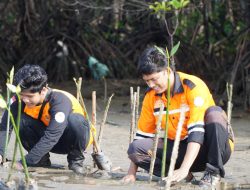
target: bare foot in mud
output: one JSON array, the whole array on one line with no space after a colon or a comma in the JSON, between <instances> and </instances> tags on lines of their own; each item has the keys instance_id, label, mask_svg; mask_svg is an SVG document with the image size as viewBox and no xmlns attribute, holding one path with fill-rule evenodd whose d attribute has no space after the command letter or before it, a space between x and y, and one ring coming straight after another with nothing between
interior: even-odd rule
<instances>
[{"instance_id":1,"label":"bare foot in mud","mask_svg":"<svg viewBox=\"0 0 250 190\"><path fill-rule=\"evenodd\" d=\"M129 175L124 176L121 181L122 184L130 184L135 182L136 180L136 176L131 174L127 174Z\"/></svg>"}]
</instances>

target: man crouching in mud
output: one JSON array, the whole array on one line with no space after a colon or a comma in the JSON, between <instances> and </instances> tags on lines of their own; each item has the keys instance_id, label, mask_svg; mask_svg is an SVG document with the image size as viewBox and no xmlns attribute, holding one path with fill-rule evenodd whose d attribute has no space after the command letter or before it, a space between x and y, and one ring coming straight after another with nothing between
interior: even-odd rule
<instances>
[{"instance_id":1,"label":"man crouching in mud","mask_svg":"<svg viewBox=\"0 0 250 190\"><path fill-rule=\"evenodd\" d=\"M83 152L92 142L92 137L89 124L85 118L83 110L81 106L75 97L69 93L61 90L53 89L49 88L47 82L47 74L39 65L25 65L14 75L14 85L20 85L21 89L20 95L21 101L21 107L20 136L23 147L29 152L25 157L28 166L39 167L50 167L51 164L49 152L60 154L67 154L68 167L76 173L80 175L84 173L83 163L84 159ZM4 162L3 161L4 146L6 137L6 131L8 112L4 111L0 127L0 163ZM15 118L17 117L18 109L17 95L12 98L11 111ZM16 162L16 169L22 169L22 165L21 162ZM10 133L14 127L10 126Z\"/></svg>"},{"instance_id":2,"label":"man crouching in mud","mask_svg":"<svg viewBox=\"0 0 250 190\"><path fill-rule=\"evenodd\" d=\"M169 113L168 120L169 120L168 133L166 163L166 176L168 172L177 128L180 117L181 105L185 105L185 118L181 134L178 157L176 162L172 180L177 182L185 178L190 180L194 177L191 172L205 171L203 176L199 182L200 187L210 187L218 182L225 174L223 166L229 159L233 148L233 133L231 136L231 127L227 125L227 118L225 112L219 107L215 105L213 98L206 84L198 77L180 72L176 72L168 67L168 60L156 47L152 47L145 50L139 59L138 68L138 72L149 87L143 100L142 109L138 123L138 129L135 139L130 145L128 151L128 155L131 161L130 167L127 174L123 179L124 183L134 182L136 179L136 174L138 167L149 170L151 157L148 153L153 148L153 139L159 114L161 102L165 105L163 114L161 127L165 130L166 122L166 113L168 82L168 75L170 80L170 105L168 109ZM159 140L155 164L153 173L157 176L161 176L161 164L164 140L161 137Z\"/></svg>"}]
</instances>

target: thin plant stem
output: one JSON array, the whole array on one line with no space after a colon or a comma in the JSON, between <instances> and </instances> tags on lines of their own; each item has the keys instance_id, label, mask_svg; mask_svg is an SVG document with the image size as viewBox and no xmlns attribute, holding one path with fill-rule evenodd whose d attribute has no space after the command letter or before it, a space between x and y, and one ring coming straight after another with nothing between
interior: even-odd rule
<instances>
[{"instance_id":1,"label":"thin plant stem","mask_svg":"<svg viewBox=\"0 0 250 190\"><path fill-rule=\"evenodd\" d=\"M7 122L6 137L4 151L3 158L3 162L7 161L6 160L7 155L5 154L7 154L7 150L9 139L9 135L10 121L10 117L8 113ZM8 109L10 109L10 91L7 87L7 99Z\"/></svg>"},{"instance_id":2,"label":"thin plant stem","mask_svg":"<svg viewBox=\"0 0 250 190\"><path fill-rule=\"evenodd\" d=\"M7 161L6 160L7 154L6 156L7 152L7 149L9 141L9 134L10 122L10 118L9 113L7 117L7 122L6 137L4 151L3 158L3 162ZM7 79L7 83L11 84L13 83L14 73L14 68L13 66L9 74L9 78ZM11 90L10 92L9 88L7 88L7 102L6 100L7 104L9 110L10 108L10 100Z\"/></svg>"},{"instance_id":3,"label":"thin plant stem","mask_svg":"<svg viewBox=\"0 0 250 190\"><path fill-rule=\"evenodd\" d=\"M168 62L168 68L167 66L168 71L167 88L167 97L166 114L166 124L165 128L164 143L163 150L162 161L161 174L161 178L164 178L165 177L166 161L167 147L168 131L169 115L170 96L170 76L169 59L169 55L168 50L166 47L166 51Z\"/></svg>"},{"instance_id":4,"label":"thin plant stem","mask_svg":"<svg viewBox=\"0 0 250 190\"><path fill-rule=\"evenodd\" d=\"M176 135L172 152L170 165L169 168L168 175L165 188L167 190L169 190L171 185L173 173L177 157L178 157L178 153L180 141L180 138L183 125L185 118L185 112L186 108L185 104L182 104L180 108L180 118L177 127Z\"/></svg>"},{"instance_id":5,"label":"thin plant stem","mask_svg":"<svg viewBox=\"0 0 250 190\"><path fill-rule=\"evenodd\" d=\"M151 183L154 169L154 167L156 156L158 144L159 136L161 128L162 116L164 107L164 103L163 102L160 106L160 110L158 118L156 130L154 140L153 146L153 150L151 158L150 166L149 175L149 183Z\"/></svg>"},{"instance_id":6,"label":"thin plant stem","mask_svg":"<svg viewBox=\"0 0 250 190\"><path fill-rule=\"evenodd\" d=\"M108 100L104 113L102 121L100 127L98 138L98 142L100 147L101 147L101 143L104 127L107 117L107 114L109 109L112 98L114 95L113 93Z\"/></svg>"},{"instance_id":7,"label":"thin plant stem","mask_svg":"<svg viewBox=\"0 0 250 190\"><path fill-rule=\"evenodd\" d=\"M16 135L17 143L18 143L21 156L22 163L24 170L26 182L30 181L29 180L29 174L25 158L23 151L22 144L19 136L18 125L17 127L13 116L10 110L8 108L8 113L9 111L11 121Z\"/></svg>"}]
</instances>

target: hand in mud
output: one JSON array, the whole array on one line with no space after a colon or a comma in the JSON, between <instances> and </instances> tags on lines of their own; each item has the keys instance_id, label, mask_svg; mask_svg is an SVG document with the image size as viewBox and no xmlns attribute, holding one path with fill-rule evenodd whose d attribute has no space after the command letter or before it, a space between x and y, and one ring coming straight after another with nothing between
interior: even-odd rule
<instances>
[{"instance_id":1,"label":"hand in mud","mask_svg":"<svg viewBox=\"0 0 250 190\"><path fill-rule=\"evenodd\" d=\"M22 171L23 170L23 166L21 162L22 161L19 161L15 163L14 168L19 171Z\"/></svg>"},{"instance_id":2,"label":"hand in mud","mask_svg":"<svg viewBox=\"0 0 250 190\"><path fill-rule=\"evenodd\" d=\"M123 184L127 184L134 183L136 180L136 176L131 174L127 174L129 175L124 176L121 181Z\"/></svg>"},{"instance_id":3,"label":"hand in mud","mask_svg":"<svg viewBox=\"0 0 250 190\"><path fill-rule=\"evenodd\" d=\"M188 175L189 170L180 168L176 170L175 170L172 177L172 181L174 181L178 182L187 177Z\"/></svg>"}]
</instances>

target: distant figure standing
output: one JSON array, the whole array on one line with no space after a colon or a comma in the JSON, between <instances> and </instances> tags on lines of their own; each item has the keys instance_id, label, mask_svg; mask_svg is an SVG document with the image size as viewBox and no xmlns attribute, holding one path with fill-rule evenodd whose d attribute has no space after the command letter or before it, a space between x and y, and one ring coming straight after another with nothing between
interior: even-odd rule
<instances>
[{"instance_id":1,"label":"distant figure standing","mask_svg":"<svg viewBox=\"0 0 250 190\"><path fill-rule=\"evenodd\" d=\"M47 74L39 65L26 65L17 71L14 77L14 85L20 85L21 89L20 98L21 96L21 111L20 136L23 147L29 152L25 157L28 166L45 167L49 167L51 164L49 152L60 154L67 154L68 167L76 173L79 174L84 174L83 163L84 159L83 152L92 142L91 129L84 115L83 109L75 97L69 93L64 91L49 88L47 82ZM0 162L1 164L4 151L4 147L6 136L6 129L8 112L4 111L0 127ZM18 107L17 96L12 97L11 110L15 118L17 117ZM22 169L21 162L17 162L17 166ZM13 128L11 124L10 128L11 132Z\"/></svg>"}]
</instances>

